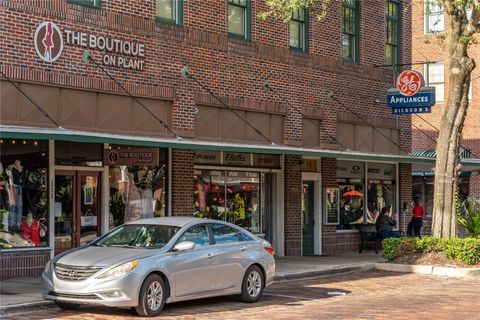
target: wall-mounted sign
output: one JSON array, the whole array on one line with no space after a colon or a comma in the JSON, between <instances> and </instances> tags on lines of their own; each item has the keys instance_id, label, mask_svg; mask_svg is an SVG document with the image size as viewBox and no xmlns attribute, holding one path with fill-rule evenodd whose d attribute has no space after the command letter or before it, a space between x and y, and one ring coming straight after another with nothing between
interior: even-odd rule
<instances>
[{"instance_id":1,"label":"wall-mounted sign","mask_svg":"<svg viewBox=\"0 0 480 320\"><path fill-rule=\"evenodd\" d=\"M34 45L38 56L45 62L55 62L60 56L64 47L64 38L67 45L77 46L101 51L101 55L100 59L104 65L117 67L134 70L144 70L145 45L134 41L118 39L107 35L102 35L65 29L63 35L59 27L52 22L46 21L37 26L34 36Z\"/></svg>"},{"instance_id":2,"label":"wall-mounted sign","mask_svg":"<svg viewBox=\"0 0 480 320\"><path fill-rule=\"evenodd\" d=\"M362 162L344 161L337 161L337 178L351 178L349 179L356 178L360 179L364 178L364 163Z\"/></svg>"},{"instance_id":3,"label":"wall-mounted sign","mask_svg":"<svg viewBox=\"0 0 480 320\"><path fill-rule=\"evenodd\" d=\"M37 26L34 35L34 46L37 54L43 61L48 62L53 62L57 60L60 56L63 50L63 39L62 34L60 30L57 25L52 22L44 22Z\"/></svg>"},{"instance_id":4,"label":"wall-mounted sign","mask_svg":"<svg viewBox=\"0 0 480 320\"><path fill-rule=\"evenodd\" d=\"M220 164L221 162L221 153L216 151L195 151L194 160L195 164Z\"/></svg>"},{"instance_id":5,"label":"wall-mounted sign","mask_svg":"<svg viewBox=\"0 0 480 320\"><path fill-rule=\"evenodd\" d=\"M271 155L253 154L253 166L255 167L268 168L280 168L280 156L278 155Z\"/></svg>"},{"instance_id":6,"label":"wall-mounted sign","mask_svg":"<svg viewBox=\"0 0 480 320\"><path fill-rule=\"evenodd\" d=\"M245 153L227 152L223 152L223 165L227 165L248 166L251 165L251 154Z\"/></svg>"},{"instance_id":7,"label":"wall-mounted sign","mask_svg":"<svg viewBox=\"0 0 480 320\"><path fill-rule=\"evenodd\" d=\"M316 159L302 159L302 172L318 172L318 160Z\"/></svg>"},{"instance_id":8,"label":"wall-mounted sign","mask_svg":"<svg viewBox=\"0 0 480 320\"><path fill-rule=\"evenodd\" d=\"M387 94L387 105L392 108L392 113L396 114L431 113L431 106L435 104L435 87L422 87L424 82L421 74L415 71L408 70L401 73L398 77L395 89L390 89Z\"/></svg>"},{"instance_id":9,"label":"wall-mounted sign","mask_svg":"<svg viewBox=\"0 0 480 320\"><path fill-rule=\"evenodd\" d=\"M158 148L144 148L126 149L120 148L122 149L104 149L104 165L109 166L129 165L132 166L157 166L159 163L159 155Z\"/></svg>"}]
</instances>

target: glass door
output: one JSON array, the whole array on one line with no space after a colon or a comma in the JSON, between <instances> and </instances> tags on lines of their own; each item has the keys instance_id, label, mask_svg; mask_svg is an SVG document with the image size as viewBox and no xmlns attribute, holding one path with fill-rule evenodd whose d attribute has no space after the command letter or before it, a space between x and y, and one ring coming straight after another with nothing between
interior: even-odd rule
<instances>
[{"instance_id":1,"label":"glass door","mask_svg":"<svg viewBox=\"0 0 480 320\"><path fill-rule=\"evenodd\" d=\"M75 197L76 175L74 171L56 171L55 182L55 203L54 207L55 225L55 238L54 242L55 248L55 255L69 249L75 247L75 238L74 236L76 223L75 218L75 208L74 204L76 201Z\"/></svg>"},{"instance_id":2,"label":"glass door","mask_svg":"<svg viewBox=\"0 0 480 320\"><path fill-rule=\"evenodd\" d=\"M70 171L57 171L56 170L55 182L55 255L66 250L87 244L95 239L100 233L100 172Z\"/></svg>"},{"instance_id":3,"label":"glass door","mask_svg":"<svg viewBox=\"0 0 480 320\"><path fill-rule=\"evenodd\" d=\"M78 206L78 219L79 225L77 237L79 238L79 244L84 245L93 241L100 233L99 204L100 200L99 191L99 172L78 172L78 179L79 183L78 190L79 197Z\"/></svg>"},{"instance_id":4,"label":"glass door","mask_svg":"<svg viewBox=\"0 0 480 320\"><path fill-rule=\"evenodd\" d=\"M315 219L314 221L315 213L315 202L314 198L315 182L313 181L303 181L302 204L302 231L303 255L314 255L314 233Z\"/></svg>"}]
</instances>

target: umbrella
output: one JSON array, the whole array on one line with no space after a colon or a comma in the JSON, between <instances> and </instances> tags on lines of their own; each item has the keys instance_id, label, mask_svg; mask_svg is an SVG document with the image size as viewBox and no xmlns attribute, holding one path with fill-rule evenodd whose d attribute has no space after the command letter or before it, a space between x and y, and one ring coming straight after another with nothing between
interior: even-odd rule
<instances>
[{"instance_id":1,"label":"umbrella","mask_svg":"<svg viewBox=\"0 0 480 320\"><path fill-rule=\"evenodd\" d=\"M357 196L360 197L364 195L358 191L354 190L350 190L352 191L349 191L343 194L343 196L349 196L353 197Z\"/></svg>"}]
</instances>

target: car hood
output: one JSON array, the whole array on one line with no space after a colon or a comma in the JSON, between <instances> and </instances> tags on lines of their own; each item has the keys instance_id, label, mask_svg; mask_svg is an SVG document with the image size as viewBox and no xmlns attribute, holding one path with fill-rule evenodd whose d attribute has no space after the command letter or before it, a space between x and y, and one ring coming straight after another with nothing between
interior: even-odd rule
<instances>
[{"instance_id":1,"label":"car hood","mask_svg":"<svg viewBox=\"0 0 480 320\"><path fill-rule=\"evenodd\" d=\"M108 247L86 246L88 247L79 248L69 252L53 260L54 263L65 264L65 265L84 266L107 267L131 260L144 258L163 253L164 249L146 249L128 248Z\"/></svg>"}]
</instances>

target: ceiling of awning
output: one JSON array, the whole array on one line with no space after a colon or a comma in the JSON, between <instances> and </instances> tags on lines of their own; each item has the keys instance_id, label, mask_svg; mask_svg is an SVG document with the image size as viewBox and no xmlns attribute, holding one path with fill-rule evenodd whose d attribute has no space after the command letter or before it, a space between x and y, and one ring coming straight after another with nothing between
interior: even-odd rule
<instances>
[{"instance_id":1,"label":"ceiling of awning","mask_svg":"<svg viewBox=\"0 0 480 320\"><path fill-rule=\"evenodd\" d=\"M406 163L416 163L429 165L431 167L434 163L436 159L428 157L409 155L379 154L357 152L348 150L344 151L320 149L298 147L292 146L272 144L237 143L229 142L209 141L193 139L176 139L172 137L149 137L81 131L77 130L60 128L45 128L10 126L0 125L0 136L4 138L46 139L97 143L104 143L130 145L149 147L155 147L219 151L246 152L268 154L285 154L305 156L324 157L329 157L341 159L350 159L370 161L386 161ZM476 170L480 170L480 160L476 159L462 160L465 165L474 166Z\"/></svg>"}]
</instances>

